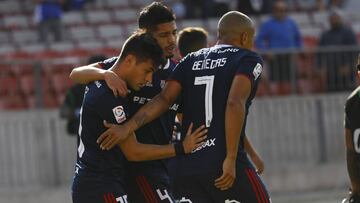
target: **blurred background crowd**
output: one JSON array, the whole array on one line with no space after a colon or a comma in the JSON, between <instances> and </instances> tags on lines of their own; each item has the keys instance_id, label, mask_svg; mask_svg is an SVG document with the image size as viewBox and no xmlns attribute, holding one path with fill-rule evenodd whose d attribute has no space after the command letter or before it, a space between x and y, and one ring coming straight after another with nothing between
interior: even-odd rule
<instances>
[{"instance_id":1,"label":"blurred background crowd","mask_svg":"<svg viewBox=\"0 0 360 203\"><path fill-rule=\"evenodd\" d=\"M265 170L264 177L272 194L279 192L293 192L297 194L308 191L318 191L337 188L341 192L331 192L334 201L323 200L322 202L340 202L340 196L345 196L348 183L345 160L345 146L343 140L343 109L346 98L357 85L356 68L356 61L360 48L358 44L360 39L360 0L163 0L165 4L170 6L176 14L178 30L191 26L202 27L209 32L209 46L216 43L217 22L220 16L229 10L238 10L250 16L256 25L257 30L254 49L262 55L265 61L263 73L246 131L265 162ZM76 151L76 137L67 134L77 134L77 120L84 90L83 86L75 85L69 80L69 74L73 68L119 54L123 42L137 27L137 16L142 7L151 3L151 0L0 0L0 202L31 202L25 197L16 201L1 198L14 194L11 198L20 197L17 190L36 190L44 192L43 200L36 199L33 202L69 202L69 186L73 174ZM65 186L57 199L45 199L50 194L48 191L59 186ZM282 202L295 202L292 196ZM38 192L30 195L36 198ZM181 56L174 56L177 61ZM313 197L309 202L315 202Z\"/></svg>"},{"instance_id":2,"label":"blurred background crowd","mask_svg":"<svg viewBox=\"0 0 360 203\"><path fill-rule=\"evenodd\" d=\"M30 1L19 0L0 0L0 55L2 59L0 63L0 109L56 108L63 102L67 91L72 84L67 75L73 67L86 63L89 57L95 55L112 56L118 54L124 39L136 29L137 14L141 7L152 1L146 0L37 0ZM286 0L282 1L268 0L165 0L164 3L172 7L177 16L177 24L179 29L190 26L204 27L209 33L210 46L216 42L216 29L218 17L229 10L238 10L251 16L257 26L256 48L263 56L266 63L265 72L257 96L277 96L293 94L308 94L350 90L356 85L354 67L360 36L360 15L357 9L360 8L360 0Z\"/></svg>"}]
</instances>

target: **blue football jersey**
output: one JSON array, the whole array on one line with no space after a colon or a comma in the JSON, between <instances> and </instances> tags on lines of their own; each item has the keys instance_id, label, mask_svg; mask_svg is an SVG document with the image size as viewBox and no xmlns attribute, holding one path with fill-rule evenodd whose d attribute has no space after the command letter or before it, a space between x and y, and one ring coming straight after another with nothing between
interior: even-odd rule
<instances>
[{"instance_id":1,"label":"blue football jersey","mask_svg":"<svg viewBox=\"0 0 360 203\"><path fill-rule=\"evenodd\" d=\"M206 48L190 54L181 61L176 67L170 79L179 82L182 87L182 104L183 120L182 135L186 134L187 129L192 121L194 125L194 129L204 124L208 129L208 136L205 144L196 149L189 155L181 157L176 157L179 165L181 169L177 172L187 174L202 173L209 170L216 173L222 169L222 163L226 155L225 126L225 113L228 95L232 84L233 79L236 75L241 74L249 78L252 84L250 95L246 103L246 114L243 128L241 134L238 155L238 165L249 165L249 161L243 149L243 141L245 134L246 118L252 101L255 95L262 70L263 61L258 54L249 50L239 48L228 45L216 45L210 48Z\"/></svg>"},{"instance_id":2,"label":"blue football jersey","mask_svg":"<svg viewBox=\"0 0 360 203\"><path fill-rule=\"evenodd\" d=\"M77 175L82 174L114 178L123 178L125 167L127 160L119 147L115 147L109 151L105 150L101 150L99 145L95 142L101 134L106 131L103 121L105 120L111 123L118 124L124 123L129 116L128 111L128 102L126 98L118 97L114 97L113 93L107 85L105 81L96 81L86 85L83 103L80 113L81 114L79 130L80 140L78 148L78 155L76 167L76 171Z\"/></svg>"},{"instance_id":3,"label":"blue football jersey","mask_svg":"<svg viewBox=\"0 0 360 203\"><path fill-rule=\"evenodd\" d=\"M142 143L151 144L157 144L162 145L167 144L171 141L173 129L175 121L175 117L178 109L179 109L179 101L182 99L179 97L177 101L171 106L169 110L156 119L137 130L135 133L138 141ZM138 110L155 96L160 93L170 75L173 71L175 67L175 62L170 59L168 59L167 63L164 67L160 67L153 75L152 82L148 84L139 91L131 91L129 95L128 95L130 111L130 116L135 114ZM167 160L154 160L156 161L137 162L133 162L131 166L131 171L136 173L137 170L141 173L155 173L160 175L161 173L166 172L167 174ZM114 57L104 61L100 63L103 69L107 69L111 68L116 61L118 57Z\"/></svg>"}]
</instances>

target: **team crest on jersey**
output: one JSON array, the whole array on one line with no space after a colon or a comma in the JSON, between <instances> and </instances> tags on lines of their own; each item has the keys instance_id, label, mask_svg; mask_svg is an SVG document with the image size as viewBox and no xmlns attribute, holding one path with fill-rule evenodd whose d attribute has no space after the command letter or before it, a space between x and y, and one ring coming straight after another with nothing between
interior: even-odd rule
<instances>
[{"instance_id":1,"label":"team crest on jersey","mask_svg":"<svg viewBox=\"0 0 360 203\"><path fill-rule=\"evenodd\" d=\"M257 63L253 71L253 74L255 78L255 80L259 77L262 71L262 65L259 63Z\"/></svg>"},{"instance_id":2,"label":"team crest on jersey","mask_svg":"<svg viewBox=\"0 0 360 203\"><path fill-rule=\"evenodd\" d=\"M94 82L98 89L99 88L102 86L100 82L98 81L96 81Z\"/></svg>"},{"instance_id":3,"label":"team crest on jersey","mask_svg":"<svg viewBox=\"0 0 360 203\"><path fill-rule=\"evenodd\" d=\"M125 121L126 120L126 116L123 106L118 106L112 109L113 111L114 116L118 124L119 122L119 124Z\"/></svg>"}]
</instances>

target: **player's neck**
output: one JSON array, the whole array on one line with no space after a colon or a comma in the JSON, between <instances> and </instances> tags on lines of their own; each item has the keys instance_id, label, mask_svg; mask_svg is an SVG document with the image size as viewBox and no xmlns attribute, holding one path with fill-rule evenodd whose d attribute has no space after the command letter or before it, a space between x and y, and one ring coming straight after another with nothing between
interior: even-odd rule
<instances>
[{"instance_id":1,"label":"player's neck","mask_svg":"<svg viewBox=\"0 0 360 203\"><path fill-rule=\"evenodd\" d=\"M111 70L112 71L118 76L122 79L124 79L125 78L127 73L126 68L125 68L123 63L118 63L120 64L113 64L115 65L108 70Z\"/></svg>"}]
</instances>

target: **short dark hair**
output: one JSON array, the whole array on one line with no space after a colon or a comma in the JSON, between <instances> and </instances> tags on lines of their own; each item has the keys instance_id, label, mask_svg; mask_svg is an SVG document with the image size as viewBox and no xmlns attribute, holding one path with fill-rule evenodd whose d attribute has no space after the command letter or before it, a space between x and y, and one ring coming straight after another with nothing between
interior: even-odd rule
<instances>
[{"instance_id":1,"label":"short dark hair","mask_svg":"<svg viewBox=\"0 0 360 203\"><path fill-rule=\"evenodd\" d=\"M202 28L198 27L189 27L180 31L178 37L178 46L181 56L185 56L189 53L194 52L206 47L207 46L207 42L208 32Z\"/></svg>"},{"instance_id":2,"label":"short dark hair","mask_svg":"<svg viewBox=\"0 0 360 203\"><path fill-rule=\"evenodd\" d=\"M155 67L163 66L165 63L163 56L163 52L161 47L158 44L155 38L153 38L150 34L143 32L136 32L130 36L125 42L123 45L121 53L120 52L119 60L123 60L127 55L131 54L135 56L137 60L137 62L142 62L149 59L152 60Z\"/></svg>"},{"instance_id":3,"label":"short dark hair","mask_svg":"<svg viewBox=\"0 0 360 203\"><path fill-rule=\"evenodd\" d=\"M155 29L158 24L166 23L171 22L175 20L175 16L171 9L159 2L154 2L149 5L143 8L141 12L140 13L138 20L138 25L140 29L153 30Z\"/></svg>"}]
</instances>

